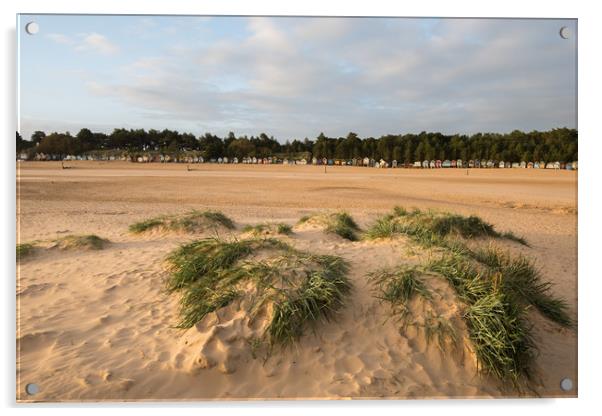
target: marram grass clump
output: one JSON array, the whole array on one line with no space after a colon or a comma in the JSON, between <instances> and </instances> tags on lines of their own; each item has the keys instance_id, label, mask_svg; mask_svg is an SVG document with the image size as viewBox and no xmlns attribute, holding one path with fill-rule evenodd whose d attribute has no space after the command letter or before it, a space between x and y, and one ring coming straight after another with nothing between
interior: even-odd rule
<instances>
[{"instance_id":1,"label":"marram grass clump","mask_svg":"<svg viewBox=\"0 0 602 416\"><path fill-rule=\"evenodd\" d=\"M473 258L486 266L500 281L507 293L517 298L519 302L533 306L543 315L554 322L566 327L573 327L573 321L569 315L567 302L563 299L554 297L552 293L552 284L542 280L541 273L532 261L522 255L513 258L508 252L490 247L472 251Z\"/></svg>"},{"instance_id":2,"label":"marram grass clump","mask_svg":"<svg viewBox=\"0 0 602 416\"><path fill-rule=\"evenodd\" d=\"M271 235L275 234L286 235L290 235L294 233L291 226L285 223L260 223L262 224L251 225L247 225L243 228L243 232L252 234L254 236Z\"/></svg>"},{"instance_id":3,"label":"marram grass clump","mask_svg":"<svg viewBox=\"0 0 602 416\"><path fill-rule=\"evenodd\" d=\"M201 232L219 227L223 227L227 229L235 229L234 223L229 217L218 211L200 211L194 210L188 213L180 215L162 216L147 219L130 225L129 230L131 233L138 234L154 229L158 229L167 231L186 232L190 233Z\"/></svg>"},{"instance_id":4,"label":"marram grass clump","mask_svg":"<svg viewBox=\"0 0 602 416\"><path fill-rule=\"evenodd\" d=\"M387 269L381 269L369 275L369 281L376 286L376 297L393 305L398 305L407 303L417 295L430 299L430 293L420 277L421 271L418 267L412 266L399 266L399 267Z\"/></svg>"},{"instance_id":5,"label":"marram grass clump","mask_svg":"<svg viewBox=\"0 0 602 416\"><path fill-rule=\"evenodd\" d=\"M536 268L524 257L513 258L509 254L490 248L486 250L472 250L467 254L448 253L429 264L429 269L444 276L456 292L459 298L466 306L463 316L467 324L469 335L479 363L483 370L503 380L510 380L518 389L522 380L531 378L533 371L533 363L536 351L527 314L530 307L534 307L551 320L565 326L572 326L572 321L568 315L566 301L552 297L549 283L543 283Z\"/></svg>"},{"instance_id":6,"label":"marram grass clump","mask_svg":"<svg viewBox=\"0 0 602 416\"><path fill-rule=\"evenodd\" d=\"M201 320L209 313L239 301L253 319L262 314L270 315L260 337L272 345L287 346L301 337L308 328L314 327L323 321L331 319L342 306L351 288L347 275L348 265L340 256L318 255L300 251L275 238L228 241L217 239L206 239L187 244L174 251L167 259L171 275L166 283L167 291L180 293L180 328L189 328Z\"/></svg>"},{"instance_id":7,"label":"marram grass clump","mask_svg":"<svg viewBox=\"0 0 602 416\"><path fill-rule=\"evenodd\" d=\"M425 211L417 209L410 211L400 207L395 207L393 212L377 219L373 225L366 231L365 237L369 239L384 238L390 238L396 235L405 235L421 245L427 247L439 246L444 247L452 237L461 237L465 239L473 239L481 237L501 238L508 239L527 245L525 240L509 232L505 233L500 233L495 230L494 226L473 215L467 216L431 210Z\"/></svg>"},{"instance_id":8,"label":"marram grass clump","mask_svg":"<svg viewBox=\"0 0 602 416\"><path fill-rule=\"evenodd\" d=\"M435 313L431 303L433 298L422 277L426 273L422 267L416 266L401 265L396 267L381 269L368 275L369 282L374 286L374 296L384 302L388 303L391 309L391 314L401 325L400 331L406 331L410 326L423 331L427 344L437 341L437 345L441 352L444 352L446 346L450 345L454 348L457 344L458 338L456 330L449 320ZM422 299L424 303L421 316L415 316L411 303L415 299Z\"/></svg>"},{"instance_id":9,"label":"marram grass clump","mask_svg":"<svg viewBox=\"0 0 602 416\"><path fill-rule=\"evenodd\" d=\"M358 233L361 230L351 215L345 212L335 212L337 213L324 214L320 214L309 216L305 216L300 219L298 223L301 224L309 221L313 221L325 227L324 232L338 235L343 238L352 241L356 241L360 239Z\"/></svg>"},{"instance_id":10,"label":"marram grass clump","mask_svg":"<svg viewBox=\"0 0 602 416\"><path fill-rule=\"evenodd\" d=\"M89 235L70 235L62 237L54 241L53 248L57 248L63 250L72 250L76 249L93 250L100 250L105 248L109 243L109 241L100 237L96 235L91 234Z\"/></svg>"},{"instance_id":11,"label":"marram grass clump","mask_svg":"<svg viewBox=\"0 0 602 416\"><path fill-rule=\"evenodd\" d=\"M32 255L34 252L35 248L36 248L34 244L30 243L22 243L16 245L16 258L18 262L22 259Z\"/></svg>"}]
</instances>

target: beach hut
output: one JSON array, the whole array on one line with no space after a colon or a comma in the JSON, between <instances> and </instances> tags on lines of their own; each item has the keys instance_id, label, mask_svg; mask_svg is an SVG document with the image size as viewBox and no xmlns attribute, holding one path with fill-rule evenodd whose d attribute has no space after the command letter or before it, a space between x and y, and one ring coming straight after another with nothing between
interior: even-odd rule
<instances>
[{"instance_id":1,"label":"beach hut","mask_svg":"<svg viewBox=\"0 0 602 416\"><path fill-rule=\"evenodd\" d=\"M578 161L573 161L572 164L572 168L573 170L577 170L578 168Z\"/></svg>"},{"instance_id":2,"label":"beach hut","mask_svg":"<svg viewBox=\"0 0 602 416\"><path fill-rule=\"evenodd\" d=\"M330 167L331 166L334 164L334 161L331 159L328 159L327 163Z\"/></svg>"},{"instance_id":3,"label":"beach hut","mask_svg":"<svg viewBox=\"0 0 602 416\"><path fill-rule=\"evenodd\" d=\"M505 163L504 161L500 161L499 164L499 168L505 168Z\"/></svg>"},{"instance_id":4,"label":"beach hut","mask_svg":"<svg viewBox=\"0 0 602 416\"><path fill-rule=\"evenodd\" d=\"M388 168L389 166L388 162L384 161L386 160L381 159L379 162L379 167L382 168Z\"/></svg>"},{"instance_id":5,"label":"beach hut","mask_svg":"<svg viewBox=\"0 0 602 416\"><path fill-rule=\"evenodd\" d=\"M485 166L488 168L492 168L494 165L494 161L492 160L489 160L485 161Z\"/></svg>"},{"instance_id":6,"label":"beach hut","mask_svg":"<svg viewBox=\"0 0 602 416\"><path fill-rule=\"evenodd\" d=\"M457 161L455 160L451 160L451 166L452 168L456 168L457 166Z\"/></svg>"},{"instance_id":7,"label":"beach hut","mask_svg":"<svg viewBox=\"0 0 602 416\"><path fill-rule=\"evenodd\" d=\"M420 161L415 161L413 165L414 168L420 168L422 166Z\"/></svg>"},{"instance_id":8,"label":"beach hut","mask_svg":"<svg viewBox=\"0 0 602 416\"><path fill-rule=\"evenodd\" d=\"M559 165L559 169L564 170L566 169L566 163L562 162L560 162Z\"/></svg>"},{"instance_id":9,"label":"beach hut","mask_svg":"<svg viewBox=\"0 0 602 416\"><path fill-rule=\"evenodd\" d=\"M434 168L436 167L436 162L435 160L431 160L429 163L429 168L433 169Z\"/></svg>"},{"instance_id":10,"label":"beach hut","mask_svg":"<svg viewBox=\"0 0 602 416\"><path fill-rule=\"evenodd\" d=\"M528 162L527 164L527 168L530 169L532 169L534 166L533 162Z\"/></svg>"},{"instance_id":11,"label":"beach hut","mask_svg":"<svg viewBox=\"0 0 602 416\"><path fill-rule=\"evenodd\" d=\"M540 163L538 162L534 162L534 169L540 169Z\"/></svg>"},{"instance_id":12,"label":"beach hut","mask_svg":"<svg viewBox=\"0 0 602 416\"><path fill-rule=\"evenodd\" d=\"M422 163L422 168L428 168L429 166L429 162L428 160L424 160Z\"/></svg>"},{"instance_id":13,"label":"beach hut","mask_svg":"<svg viewBox=\"0 0 602 416\"><path fill-rule=\"evenodd\" d=\"M365 157L364 159L363 157L363 166L367 167L368 165L369 167L369 162L370 162L369 158Z\"/></svg>"},{"instance_id":14,"label":"beach hut","mask_svg":"<svg viewBox=\"0 0 602 416\"><path fill-rule=\"evenodd\" d=\"M442 163L441 167L446 168L450 168L451 166L451 161L449 160L444 160Z\"/></svg>"},{"instance_id":15,"label":"beach hut","mask_svg":"<svg viewBox=\"0 0 602 416\"><path fill-rule=\"evenodd\" d=\"M257 164L258 160L256 157L252 157L251 162L253 164Z\"/></svg>"},{"instance_id":16,"label":"beach hut","mask_svg":"<svg viewBox=\"0 0 602 416\"><path fill-rule=\"evenodd\" d=\"M525 161L521 161L520 164L520 168L526 168L526 164L527 165Z\"/></svg>"},{"instance_id":17,"label":"beach hut","mask_svg":"<svg viewBox=\"0 0 602 416\"><path fill-rule=\"evenodd\" d=\"M435 165L436 168L441 168L442 166L442 161L440 160L436 160Z\"/></svg>"},{"instance_id":18,"label":"beach hut","mask_svg":"<svg viewBox=\"0 0 602 416\"><path fill-rule=\"evenodd\" d=\"M468 163L468 168L474 168L475 166L475 161L473 160L469 160Z\"/></svg>"},{"instance_id":19,"label":"beach hut","mask_svg":"<svg viewBox=\"0 0 602 416\"><path fill-rule=\"evenodd\" d=\"M397 160L393 160L392 163L392 168L397 168L397 162L398 164Z\"/></svg>"},{"instance_id":20,"label":"beach hut","mask_svg":"<svg viewBox=\"0 0 602 416\"><path fill-rule=\"evenodd\" d=\"M312 165L317 165L318 159L315 157L313 157L311 161Z\"/></svg>"},{"instance_id":21,"label":"beach hut","mask_svg":"<svg viewBox=\"0 0 602 416\"><path fill-rule=\"evenodd\" d=\"M545 166L546 169L555 169L555 164L552 162L548 162Z\"/></svg>"},{"instance_id":22,"label":"beach hut","mask_svg":"<svg viewBox=\"0 0 602 416\"><path fill-rule=\"evenodd\" d=\"M565 165L565 169L568 170L573 170L572 168L572 164L570 163L566 163Z\"/></svg>"},{"instance_id":23,"label":"beach hut","mask_svg":"<svg viewBox=\"0 0 602 416\"><path fill-rule=\"evenodd\" d=\"M239 159L236 157L234 157L232 161L232 163L237 164L239 163Z\"/></svg>"},{"instance_id":24,"label":"beach hut","mask_svg":"<svg viewBox=\"0 0 602 416\"><path fill-rule=\"evenodd\" d=\"M557 170L561 168L561 165L559 161L557 161L553 163L553 168Z\"/></svg>"},{"instance_id":25,"label":"beach hut","mask_svg":"<svg viewBox=\"0 0 602 416\"><path fill-rule=\"evenodd\" d=\"M457 168L461 168L463 167L463 163L462 159L458 159L456 162L456 166Z\"/></svg>"},{"instance_id":26,"label":"beach hut","mask_svg":"<svg viewBox=\"0 0 602 416\"><path fill-rule=\"evenodd\" d=\"M298 161L300 165L307 165L307 160L305 158L301 159L300 161Z\"/></svg>"}]
</instances>

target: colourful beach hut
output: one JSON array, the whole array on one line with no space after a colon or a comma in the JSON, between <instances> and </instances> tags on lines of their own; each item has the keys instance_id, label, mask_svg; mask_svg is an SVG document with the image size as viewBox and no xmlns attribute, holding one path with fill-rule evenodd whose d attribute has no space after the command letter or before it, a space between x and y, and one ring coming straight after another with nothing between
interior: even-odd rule
<instances>
[{"instance_id":1,"label":"colourful beach hut","mask_svg":"<svg viewBox=\"0 0 602 416\"><path fill-rule=\"evenodd\" d=\"M440 160L436 160L435 165L436 168L441 168L442 166L442 161Z\"/></svg>"}]
</instances>

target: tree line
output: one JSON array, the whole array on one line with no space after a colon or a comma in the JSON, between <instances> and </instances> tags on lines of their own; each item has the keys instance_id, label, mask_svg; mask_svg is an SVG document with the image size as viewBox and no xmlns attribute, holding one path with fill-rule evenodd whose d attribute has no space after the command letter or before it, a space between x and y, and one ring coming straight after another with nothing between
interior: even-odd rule
<instances>
[{"instance_id":1,"label":"tree line","mask_svg":"<svg viewBox=\"0 0 602 416\"><path fill-rule=\"evenodd\" d=\"M470 135L445 135L440 133L422 132L418 134L386 135L376 138L371 137L363 138L352 132L345 137L328 137L321 133L315 140L305 139L288 140L283 144L263 132L258 136L237 136L231 132L224 138L208 133L201 136L171 130L115 129L110 134L95 132L83 127L76 135L55 132L48 134L42 131L33 132L30 140L24 140L17 131L17 152L32 156L36 153L67 155L79 155L91 151L114 150L130 153L154 151L169 154L196 151L207 160L222 157L263 157L349 159L366 157L377 160L383 159L389 162L396 160L401 163L411 163L424 160L481 159L511 161L578 161L578 135L576 129L561 128L544 131L523 132L516 130L506 134L494 133L478 133Z\"/></svg>"}]
</instances>

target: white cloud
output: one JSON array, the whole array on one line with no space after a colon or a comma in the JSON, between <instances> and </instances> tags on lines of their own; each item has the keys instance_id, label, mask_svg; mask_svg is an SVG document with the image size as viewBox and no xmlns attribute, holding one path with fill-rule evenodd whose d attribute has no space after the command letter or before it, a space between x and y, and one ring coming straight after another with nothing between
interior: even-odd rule
<instances>
[{"instance_id":1,"label":"white cloud","mask_svg":"<svg viewBox=\"0 0 602 416\"><path fill-rule=\"evenodd\" d=\"M331 135L343 135L350 130L366 135L428 130L452 133L545 129L564 126L575 127L575 48L557 36L559 22L542 20L481 20L459 19L429 20L414 19L248 18L245 39L223 37L213 43L174 48L166 55L139 59L128 66L114 83L99 83L89 89L93 94L112 97L138 109L142 108L154 119L196 122L202 129L223 132L240 127L247 134L268 131L281 138L313 136L322 131ZM99 34L86 42L103 54L116 52Z\"/></svg>"},{"instance_id":2,"label":"white cloud","mask_svg":"<svg viewBox=\"0 0 602 416\"><path fill-rule=\"evenodd\" d=\"M45 36L57 43L72 46L74 50L81 52L91 51L92 52L96 52L107 55L113 54L119 51L118 46L109 41L109 39L103 35L96 33L83 33L72 37L62 34L56 33L52 33Z\"/></svg>"}]
</instances>

